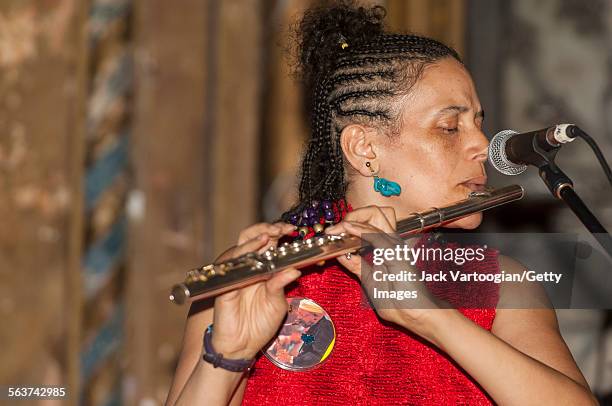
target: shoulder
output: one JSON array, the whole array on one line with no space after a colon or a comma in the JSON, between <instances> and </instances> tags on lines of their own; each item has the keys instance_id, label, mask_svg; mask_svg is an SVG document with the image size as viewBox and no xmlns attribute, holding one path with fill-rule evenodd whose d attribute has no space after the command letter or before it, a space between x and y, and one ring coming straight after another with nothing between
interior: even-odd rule
<instances>
[{"instance_id":1,"label":"shoulder","mask_svg":"<svg viewBox=\"0 0 612 406\"><path fill-rule=\"evenodd\" d=\"M499 254L498 258L499 272L503 274L502 282L500 284L499 301L497 306L498 310L509 309L550 309L551 305L546 293L541 284L533 280L529 277L530 271L525 265L513 258Z\"/></svg>"},{"instance_id":2,"label":"shoulder","mask_svg":"<svg viewBox=\"0 0 612 406\"><path fill-rule=\"evenodd\" d=\"M500 285L500 291L495 320L491 331L502 338L511 340L528 331L543 330L558 331L558 325L556 315L550 303L543 287L537 282L530 281L524 278L528 268L516 259L501 254L498 256L499 272L504 272L504 278Z\"/></svg>"}]
</instances>

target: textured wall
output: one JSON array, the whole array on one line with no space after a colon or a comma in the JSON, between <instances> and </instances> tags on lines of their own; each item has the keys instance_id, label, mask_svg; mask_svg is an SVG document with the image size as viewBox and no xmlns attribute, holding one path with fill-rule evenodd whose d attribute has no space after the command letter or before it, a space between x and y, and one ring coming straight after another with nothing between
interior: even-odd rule
<instances>
[{"instance_id":1,"label":"textured wall","mask_svg":"<svg viewBox=\"0 0 612 406\"><path fill-rule=\"evenodd\" d=\"M0 333L0 345L3 349L0 382L13 384L30 382L51 384L74 383L76 376L76 357L67 349L77 344L75 331L79 313L72 306L75 297L72 286L78 291L78 281L69 274L78 275L78 218L73 212L79 209L80 176L79 143L73 141L82 135L82 112L83 54L82 17L77 1L63 0L51 2L23 1L3 1L0 5L0 219L0 316L4 322Z\"/></svg>"},{"instance_id":2,"label":"textured wall","mask_svg":"<svg viewBox=\"0 0 612 406\"><path fill-rule=\"evenodd\" d=\"M258 0L203 1L191 0L182 2L181 7L165 0L137 1L135 28L136 32L135 67L136 85L134 142L132 151L134 182L128 205L130 214L130 273L127 298L128 304L125 398L128 403L161 404L165 401L177 361L188 306L179 307L168 301L170 286L183 280L187 270L213 261L219 253L235 243L239 230L257 221L258 204L262 69L262 2Z\"/></svg>"}]
</instances>

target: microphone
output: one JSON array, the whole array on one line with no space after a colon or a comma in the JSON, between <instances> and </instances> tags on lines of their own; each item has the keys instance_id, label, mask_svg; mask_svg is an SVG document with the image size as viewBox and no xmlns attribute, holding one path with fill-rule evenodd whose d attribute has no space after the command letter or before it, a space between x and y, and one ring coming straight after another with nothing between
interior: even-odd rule
<instances>
[{"instance_id":1,"label":"microphone","mask_svg":"<svg viewBox=\"0 0 612 406\"><path fill-rule=\"evenodd\" d=\"M539 130L523 133L519 133L513 130L504 130L497 133L492 139L489 146L488 160L492 166L500 172L506 175L518 175L522 173L527 169L527 165L533 165L538 167L547 162L545 155L552 152L552 157L563 144L573 141L576 136L573 130L576 126L572 124L560 124L555 126Z\"/></svg>"}]
</instances>

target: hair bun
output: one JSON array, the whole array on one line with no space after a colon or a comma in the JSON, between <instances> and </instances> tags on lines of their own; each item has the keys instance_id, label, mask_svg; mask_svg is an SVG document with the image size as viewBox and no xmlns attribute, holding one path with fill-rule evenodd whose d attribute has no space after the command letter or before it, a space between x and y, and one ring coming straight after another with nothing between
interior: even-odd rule
<instances>
[{"instance_id":1,"label":"hair bun","mask_svg":"<svg viewBox=\"0 0 612 406\"><path fill-rule=\"evenodd\" d=\"M341 0L339 1L322 1L305 12L297 28L298 58L298 75L301 79L305 87L306 99L309 103L316 84L323 76L332 69L335 62L344 50L342 46L343 41L347 43L349 49L365 41L369 38L382 34L384 30L383 20L387 11L381 6L376 6L369 8L358 6L351 0Z\"/></svg>"}]
</instances>

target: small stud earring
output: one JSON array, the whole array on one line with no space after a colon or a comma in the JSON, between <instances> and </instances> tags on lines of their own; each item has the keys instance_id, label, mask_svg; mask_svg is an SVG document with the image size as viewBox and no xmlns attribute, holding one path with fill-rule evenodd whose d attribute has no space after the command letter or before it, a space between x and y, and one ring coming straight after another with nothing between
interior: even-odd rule
<instances>
[{"instance_id":1,"label":"small stud earring","mask_svg":"<svg viewBox=\"0 0 612 406\"><path fill-rule=\"evenodd\" d=\"M397 196L401 194L401 186L397 183L377 176L377 172L372 169L370 162L366 162L366 165L369 169L371 173L374 178L374 190L382 195L386 197Z\"/></svg>"}]
</instances>

